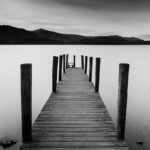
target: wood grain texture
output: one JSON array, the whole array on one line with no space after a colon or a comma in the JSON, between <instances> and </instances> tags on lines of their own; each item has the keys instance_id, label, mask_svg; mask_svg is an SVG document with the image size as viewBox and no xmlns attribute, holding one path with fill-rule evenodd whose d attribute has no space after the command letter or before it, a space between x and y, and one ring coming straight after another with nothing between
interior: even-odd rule
<instances>
[{"instance_id":1,"label":"wood grain texture","mask_svg":"<svg viewBox=\"0 0 150 150\"><path fill-rule=\"evenodd\" d=\"M87 72L87 68L88 60L88 56L85 56L85 75Z\"/></svg>"},{"instance_id":2,"label":"wood grain texture","mask_svg":"<svg viewBox=\"0 0 150 150\"><path fill-rule=\"evenodd\" d=\"M117 115L118 113L117 120L117 136L118 138L123 140L125 137L125 131L126 115L127 100L128 86L128 82L129 68L129 64L120 64L119 67L119 82L118 97L118 111Z\"/></svg>"},{"instance_id":3,"label":"wood grain texture","mask_svg":"<svg viewBox=\"0 0 150 150\"><path fill-rule=\"evenodd\" d=\"M93 63L93 57L90 57L89 60L89 82L93 81L92 80L92 75Z\"/></svg>"},{"instance_id":4,"label":"wood grain texture","mask_svg":"<svg viewBox=\"0 0 150 150\"><path fill-rule=\"evenodd\" d=\"M66 65L65 67L66 63L66 57L64 53L63 56L63 73L65 73L66 69Z\"/></svg>"},{"instance_id":5,"label":"wood grain texture","mask_svg":"<svg viewBox=\"0 0 150 150\"><path fill-rule=\"evenodd\" d=\"M59 81L63 80L62 79L62 60L63 56L61 54L59 57Z\"/></svg>"},{"instance_id":6,"label":"wood grain texture","mask_svg":"<svg viewBox=\"0 0 150 150\"><path fill-rule=\"evenodd\" d=\"M73 68L77 67L76 66L76 56L74 54L73 59Z\"/></svg>"},{"instance_id":7,"label":"wood grain texture","mask_svg":"<svg viewBox=\"0 0 150 150\"><path fill-rule=\"evenodd\" d=\"M57 82L57 73L58 61L58 57L56 56L53 57L53 62L52 75L52 91L55 92L56 92Z\"/></svg>"},{"instance_id":8,"label":"wood grain texture","mask_svg":"<svg viewBox=\"0 0 150 150\"><path fill-rule=\"evenodd\" d=\"M101 59L100 58L96 58L96 62L95 75L95 92L99 92L99 84L100 80L99 82L100 78L100 65Z\"/></svg>"},{"instance_id":9,"label":"wood grain texture","mask_svg":"<svg viewBox=\"0 0 150 150\"><path fill-rule=\"evenodd\" d=\"M89 77L85 74L83 69L79 68L68 68L65 74L62 75L62 81L57 84L57 92L50 95L50 97L43 108L41 112L37 118L32 128L33 139L32 143L25 144L22 146L22 150L75 150L128 150L128 148L125 141L117 139L117 134L115 125L110 116L101 98L99 93L95 93L95 89L93 83L89 82Z\"/></svg>"},{"instance_id":10,"label":"wood grain texture","mask_svg":"<svg viewBox=\"0 0 150 150\"><path fill-rule=\"evenodd\" d=\"M32 64L22 64L21 67L21 99L22 115L22 139L23 143L30 142L31 142L32 138Z\"/></svg>"},{"instance_id":11,"label":"wood grain texture","mask_svg":"<svg viewBox=\"0 0 150 150\"><path fill-rule=\"evenodd\" d=\"M85 56L81 55L81 66L83 70L84 68L84 57Z\"/></svg>"}]
</instances>

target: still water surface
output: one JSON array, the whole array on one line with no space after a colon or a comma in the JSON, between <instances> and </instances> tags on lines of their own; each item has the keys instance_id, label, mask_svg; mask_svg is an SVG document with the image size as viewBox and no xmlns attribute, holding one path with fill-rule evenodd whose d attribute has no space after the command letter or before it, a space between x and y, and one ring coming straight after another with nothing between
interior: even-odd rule
<instances>
[{"instance_id":1,"label":"still water surface","mask_svg":"<svg viewBox=\"0 0 150 150\"><path fill-rule=\"evenodd\" d=\"M114 121L116 122L117 110L118 84L119 63L129 63L130 65L129 81L128 96L127 113L126 130L126 139L127 143L131 150L149 150L150 148L150 103L150 46L0 46L0 137L8 136L17 139L18 144L8 149L15 150L21 145L21 121L20 78L20 64L25 63L32 63L33 67L33 93L32 100L33 116L32 120L34 121L39 113L41 109L47 100L51 92L51 81L52 59L53 55L67 54L67 52L70 56L69 61L72 62L72 57L75 53L76 57L77 66L81 66L80 62L81 60L80 55L84 55L96 57L101 57L101 66L100 89L100 93ZM144 142L143 146L137 145L135 140L141 140ZM95 69L95 64L94 62L93 75L94 75ZM3 148L0 146L0 150ZM94 76L93 77L93 83L94 81Z\"/></svg>"}]
</instances>

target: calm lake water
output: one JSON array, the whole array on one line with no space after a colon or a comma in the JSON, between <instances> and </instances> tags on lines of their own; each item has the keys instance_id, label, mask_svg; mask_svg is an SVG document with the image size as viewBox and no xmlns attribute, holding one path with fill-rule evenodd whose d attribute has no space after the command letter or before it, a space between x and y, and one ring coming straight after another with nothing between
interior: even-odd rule
<instances>
[{"instance_id":1,"label":"calm lake water","mask_svg":"<svg viewBox=\"0 0 150 150\"><path fill-rule=\"evenodd\" d=\"M0 137L8 136L17 139L18 144L8 149L15 150L21 145L21 111L20 78L20 64L25 63L33 63L33 94L32 98L33 114L33 123L36 118L45 103L50 95L51 91L51 83L52 57L55 55L66 54L68 53L70 57L68 61L72 62L72 58L75 53L76 56L77 66L81 66L81 59L80 55L84 55L96 57L101 57L101 65L100 88L100 93L114 121L116 122L117 112L118 83L119 63L129 63L130 65L129 79L128 96L127 112L126 127L126 139L127 143L131 150L149 150L150 148L150 106L150 46L0 46ZM145 143L141 146L136 144L136 140L141 140ZM94 62L94 67L93 74L95 71L95 59ZM94 75L93 77L93 83L94 81ZM0 150L3 148L0 146Z\"/></svg>"}]
</instances>

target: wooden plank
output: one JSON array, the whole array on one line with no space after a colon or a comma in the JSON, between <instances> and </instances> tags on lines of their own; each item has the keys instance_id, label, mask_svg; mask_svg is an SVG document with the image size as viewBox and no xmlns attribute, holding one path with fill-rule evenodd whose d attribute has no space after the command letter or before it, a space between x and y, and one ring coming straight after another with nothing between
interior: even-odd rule
<instances>
[{"instance_id":1,"label":"wooden plank","mask_svg":"<svg viewBox=\"0 0 150 150\"><path fill-rule=\"evenodd\" d=\"M99 113L62 113L64 114L50 112L46 111L41 112L39 115L40 116L46 116L44 115L51 117L49 116L62 117L63 115L63 117L67 116L66 117L70 116L74 116L78 117L76 116L81 117L97 117L95 116L99 117L105 115L109 115L107 111L105 110L103 111L102 111Z\"/></svg>"},{"instance_id":2,"label":"wooden plank","mask_svg":"<svg viewBox=\"0 0 150 150\"><path fill-rule=\"evenodd\" d=\"M56 119L59 120L57 119L63 120L78 119L93 119L91 120L96 119L103 118L107 118L112 119L108 116L105 117L106 114L100 115L99 116L93 115L92 116L84 115L80 116L82 115L72 115L74 114L67 116L69 115L65 116L63 115L59 116L55 115L57 114L53 115L49 115L45 114L46 115L38 115L40 116L36 119L40 118L47 119L48 118L56 120Z\"/></svg>"},{"instance_id":3,"label":"wooden plank","mask_svg":"<svg viewBox=\"0 0 150 150\"><path fill-rule=\"evenodd\" d=\"M117 141L119 142L118 138L117 140L116 137L91 137L87 136L81 137L65 137L67 136L63 137L44 137L38 136L40 137L33 137L33 141L36 142L59 142L57 141L68 142L66 141L70 142L74 141L76 142L80 142L78 141L83 142L96 142L109 141L113 141L117 142Z\"/></svg>"},{"instance_id":4,"label":"wooden plank","mask_svg":"<svg viewBox=\"0 0 150 150\"><path fill-rule=\"evenodd\" d=\"M58 83L57 88L57 92L50 95L50 97L44 106L41 112L33 125L32 130L33 139L32 143L28 143L23 145L22 150L46 150L50 149L59 150L81 150L79 149L86 150L128 150L128 148L125 141L116 139L117 134L115 125L110 116L105 106L99 93L95 93L95 89L93 83L89 82L88 76L85 74L83 69L79 68L68 68L65 74L62 75L62 81Z\"/></svg>"},{"instance_id":5,"label":"wooden plank","mask_svg":"<svg viewBox=\"0 0 150 150\"><path fill-rule=\"evenodd\" d=\"M59 119L55 118L43 117L45 118L37 118L36 122L37 120L37 122L41 121L46 122L60 122L67 121L65 122L75 121L73 122L77 121L80 122L80 121L95 122L108 121L112 121L111 118L107 117L106 119L106 117L100 118L74 118L76 117L72 118L73 117L67 118L63 118Z\"/></svg>"},{"instance_id":6,"label":"wooden plank","mask_svg":"<svg viewBox=\"0 0 150 150\"><path fill-rule=\"evenodd\" d=\"M109 141L105 142L103 141L101 142L33 142L30 144L24 144L24 147L29 147L33 148L31 147L35 148L37 147L48 148L46 147L53 148L68 148L72 147L77 148L85 148L89 147L87 148L94 147L108 147L121 146L119 147L124 146L126 146L126 143L123 141Z\"/></svg>"},{"instance_id":7,"label":"wooden plank","mask_svg":"<svg viewBox=\"0 0 150 150\"><path fill-rule=\"evenodd\" d=\"M63 125L65 124L44 124L40 123L42 124L38 123L36 125L35 123L33 127L35 128L38 127L43 128L47 127L48 128L55 127L55 128L59 127L57 128L61 127L64 128L62 127L73 128L84 128L82 127L87 128L87 127L94 128L98 128L96 127L100 128L104 128L107 127L107 128L111 127L112 128L113 127L114 128L116 127L112 125L114 124L100 124L102 125L98 124L83 124L79 125L81 124L75 124L77 125L71 124L72 125L68 124Z\"/></svg>"},{"instance_id":8,"label":"wooden plank","mask_svg":"<svg viewBox=\"0 0 150 150\"><path fill-rule=\"evenodd\" d=\"M128 147L96 147L94 148L82 148L82 150L129 150ZM24 148L24 150L79 150L79 148Z\"/></svg>"},{"instance_id":9,"label":"wooden plank","mask_svg":"<svg viewBox=\"0 0 150 150\"><path fill-rule=\"evenodd\" d=\"M40 132L33 132L33 137L39 136L44 137L44 136L49 137L86 137L84 136L93 137L116 137L117 133L115 132L105 132L107 131L99 132L42 132L38 131Z\"/></svg>"},{"instance_id":10,"label":"wooden plank","mask_svg":"<svg viewBox=\"0 0 150 150\"><path fill-rule=\"evenodd\" d=\"M49 128L51 127L43 127L45 128L38 127L34 127L32 130L32 132L39 132L37 131L46 132L98 132L105 131L112 132L116 129L113 127L108 127L110 128L106 127L101 128L97 127L93 127L95 128L91 127L82 127L78 128L74 127L75 128L71 127L56 127L58 128L53 127Z\"/></svg>"},{"instance_id":11,"label":"wooden plank","mask_svg":"<svg viewBox=\"0 0 150 150\"><path fill-rule=\"evenodd\" d=\"M83 125L86 127L87 126L91 126L95 125L96 127L96 125L101 126L112 125L112 127L114 123L112 122L105 122L99 123L101 122L70 122L66 121L68 122L37 122L33 124L36 125L49 125L53 126L57 125L55 126L60 125L64 126L63 125L65 126L68 125L72 126L70 125L75 125L77 127Z\"/></svg>"}]
</instances>

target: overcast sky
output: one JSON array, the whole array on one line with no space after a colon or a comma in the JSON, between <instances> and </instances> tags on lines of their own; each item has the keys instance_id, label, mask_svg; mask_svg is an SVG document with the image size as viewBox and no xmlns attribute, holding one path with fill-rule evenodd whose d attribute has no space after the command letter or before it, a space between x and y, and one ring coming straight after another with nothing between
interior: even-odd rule
<instances>
[{"instance_id":1,"label":"overcast sky","mask_svg":"<svg viewBox=\"0 0 150 150\"><path fill-rule=\"evenodd\" d=\"M124 36L139 36L149 38L150 30L150 0L0 0L0 24L7 24L32 30L35 29L42 28L58 32L65 33L71 33L87 35L105 35L116 34Z\"/></svg>"}]
</instances>

